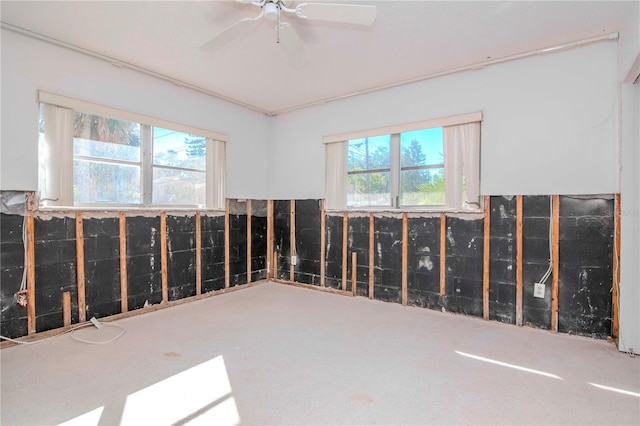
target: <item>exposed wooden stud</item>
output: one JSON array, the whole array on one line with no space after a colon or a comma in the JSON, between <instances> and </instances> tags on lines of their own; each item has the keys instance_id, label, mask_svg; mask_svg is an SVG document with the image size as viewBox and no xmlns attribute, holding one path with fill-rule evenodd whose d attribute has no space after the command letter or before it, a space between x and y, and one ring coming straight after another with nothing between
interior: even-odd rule
<instances>
[{"instance_id":1,"label":"exposed wooden stud","mask_svg":"<svg viewBox=\"0 0 640 426\"><path fill-rule=\"evenodd\" d=\"M230 270L229 266L230 256L230 221L229 217L230 211L230 200L226 198L225 205L225 224L224 222L225 230L225 258L224 262L225 274L225 288L230 288Z\"/></svg>"},{"instance_id":2,"label":"exposed wooden stud","mask_svg":"<svg viewBox=\"0 0 640 426\"><path fill-rule=\"evenodd\" d=\"M187 297L169 302L166 304L155 304L145 307L124 313L120 313L105 317L100 318L100 322L110 322L164 309L169 307L187 304L194 301L205 299L219 295L238 291L263 284L266 281L256 281L242 286L238 286L209 292L199 295ZM34 342L48 337L60 335L63 331L69 331L71 327L62 327L32 334L16 339L22 342ZM320 287L309 285L308 288L339 294L348 295L341 291L329 288L321 289ZM16 344L7 340L0 342L0 349L12 346ZM304 284L293 283L297 286L307 286ZM275 282L281 282L276 279Z\"/></svg>"},{"instance_id":3,"label":"exposed wooden stud","mask_svg":"<svg viewBox=\"0 0 640 426\"><path fill-rule=\"evenodd\" d=\"M295 200L291 200L290 203L290 258L289 256L290 264L290 274L289 279L291 282L295 281L295 267L292 261L293 256L296 256L296 250L295 227Z\"/></svg>"},{"instance_id":4,"label":"exposed wooden stud","mask_svg":"<svg viewBox=\"0 0 640 426\"><path fill-rule=\"evenodd\" d=\"M519 194L516 198L516 325L523 326L523 248L523 235L522 231L523 225L523 197Z\"/></svg>"},{"instance_id":5,"label":"exposed wooden stud","mask_svg":"<svg viewBox=\"0 0 640 426\"><path fill-rule=\"evenodd\" d=\"M63 292L62 298L63 314L63 326L67 327L71 325L71 296L70 292L66 291L68 292Z\"/></svg>"},{"instance_id":6,"label":"exposed wooden stud","mask_svg":"<svg viewBox=\"0 0 640 426\"><path fill-rule=\"evenodd\" d=\"M559 218L560 208L560 199L559 195L553 195L552 202L552 208L553 212L552 217L552 277L551 300L551 330L556 332L558 331L559 285L559 253L560 231L560 222Z\"/></svg>"},{"instance_id":7,"label":"exposed wooden stud","mask_svg":"<svg viewBox=\"0 0 640 426\"><path fill-rule=\"evenodd\" d=\"M83 322L86 321L86 310L85 287L85 273L84 250L83 221L82 213L76 213L76 255L77 260L76 265L78 304L79 318L79 322Z\"/></svg>"},{"instance_id":8,"label":"exposed wooden stud","mask_svg":"<svg viewBox=\"0 0 640 426\"><path fill-rule=\"evenodd\" d=\"M201 232L201 212L196 212L195 217L195 251L196 273L196 295L200 295L202 291L202 269L201 254L202 247Z\"/></svg>"},{"instance_id":9,"label":"exposed wooden stud","mask_svg":"<svg viewBox=\"0 0 640 426\"><path fill-rule=\"evenodd\" d=\"M368 290L369 299L374 299L374 270L375 248L375 243L374 245L375 238L374 217L372 212L369 216L369 270Z\"/></svg>"},{"instance_id":10,"label":"exposed wooden stud","mask_svg":"<svg viewBox=\"0 0 640 426\"><path fill-rule=\"evenodd\" d=\"M357 295L357 252L353 251L355 252L352 252L352 258L351 263L352 267L351 276L352 291L352 295L355 296Z\"/></svg>"},{"instance_id":11,"label":"exposed wooden stud","mask_svg":"<svg viewBox=\"0 0 640 426\"><path fill-rule=\"evenodd\" d=\"M246 256L247 270L247 283L251 282L251 278L252 270L251 266L252 256L252 230L251 223L252 207L251 200L247 199L246 203L247 209L247 225L246 223L247 231L247 252Z\"/></svg>"},{"instance_id":12,"label":"exposed wooden stud","mask_svg":"<svg viewBox=\"0 0 640 426\"><path fill-rule=\"evenodd\" d=\"M348 243L348 212L345 211L343 214L342 242L342 291L346 291L347 285L347 279Z\"/></svg>"},{"instance_id":13,"label":"exposed wooden stud","mask_svg":"<svg viewBox=\"0 0 640 426\"><path fill-rule=\"evenodd\" d=\"M119 230L120 274L120 284L121 312L128 312L128 287L127 264L127 246L126 223L126 217L124 212L119 212Z\"/></svg>"},{"instance_id":14,"label":"exposed wooden stud","mask_svg":"<svg viewBox=\"0 0 640 426\"><path fill-rule=\"evenodd\" d=\"M618 302L620 279L620 247L621 220L620 216L621 210L621 197L619 193L615 195L614 206L614 242L613 265L613 278L612 301L612 337L617 338L619 334L619 306Z\"/></svg>"},{"instance_id":15,"label":"exposed wooden stud","mask_svg":"<svg viewBox=\"0 0 640 426\"><path fill-rule=\"evenodd\" d=\"M272 278L276 279L277 277L278 279L278 253L277 251L273 251L272 254L272 259L273 269Z\"/></svg>"},{"instance_id":16,"label":"exposed wooden stud","mask_svg":"<svg viewBox=\"0 0 640 426\"><path fill-rule=\"evenodd\" d=\"M483 319L489 320L489 300L490 278L490 196L484 196L484 218L483 241Z\"/></svg>"},{"instance_id":17,"label":"exposed wooden stud","mask_svg":"<svg viewBox=\"0 0 640 426\"><path fill-rule=\"evenodd\" d=\"M443 211L440 216L440 296L444 297L446 293L446 215Z\"/></svg>"},{"instance_id":18,"label":"exposed wooden stud","mask_svg":"<svg viewBox=\"0 0 640 426\"><path fill-rule=\"evenodd\" d=\"M168 303L168 288L167 253L167 235L166 216L166 212L161 212L160 219L161 254L161 268L162 290L162 303L164 304Z\"/></svg>"},{"instance_id":19,"label":"exposed wooden stud","mask_svg":"<svg viewBox=\"0 0 640 426\"><path fill-rule=\"evenodd\" d=\"M27 227L26 231L27 237L27 257L26 261L27 273L27 310L28 334L32 334L36 333L36 322L35 299L35 292L36 288L35 283L35 252L34 229L34 217L31 215L27 215Z\"/></svg>"},{"instance_id":20,"label":"exposed wooden stud","mask_svg":"<svg viewBox=\"0 0 640 426\"><path fill-rule=\"evenodd\" d=\"M267 278L275 278L274 272L275 268L273 252L274 238L274 233L273 200L268 200L267 205L267 271Z\"/></svg>"},{"instance_id":21,"label":"exposed wooden stud","mask_svg":"<svg viewBox=\"0 0 640 426\"><path fill-rule=\"evenodd\" d=\"M324 200L320 200L320 216L321 220L320 248L320 286L325 288L325 273L326 241L326 229L325 231L326 221L324 205Z\"/></svg>"},{"instance_id":22,"label":"exposed wooden stud","mask_svg":"<svg viewBox=\"0 0 640 426\"><path fill-rule=\"evenodd\" d=\"M405 211L402 216L402 268L401 299L402 305L407 305L408 293L408 216Z\"/></svg>"}]
</instances>

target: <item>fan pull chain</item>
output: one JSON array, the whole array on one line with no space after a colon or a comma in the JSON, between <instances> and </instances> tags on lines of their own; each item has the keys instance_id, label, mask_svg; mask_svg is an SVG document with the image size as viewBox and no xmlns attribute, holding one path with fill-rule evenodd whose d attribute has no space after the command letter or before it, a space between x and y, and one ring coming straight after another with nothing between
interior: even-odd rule
<instances>
[{"instance_id":1,"label":"fan pull chain","mask_svg":"<svg viewBox=\"0 0 640 426\"><path fill-rule=\"evenodd\" d=\"M278 9L277 18L277 25L276 36L277 38L276 43L279 44L280 42L279 32L280 28L280 8L278 5L277 11Z\"/></svg>"}]
</instances>

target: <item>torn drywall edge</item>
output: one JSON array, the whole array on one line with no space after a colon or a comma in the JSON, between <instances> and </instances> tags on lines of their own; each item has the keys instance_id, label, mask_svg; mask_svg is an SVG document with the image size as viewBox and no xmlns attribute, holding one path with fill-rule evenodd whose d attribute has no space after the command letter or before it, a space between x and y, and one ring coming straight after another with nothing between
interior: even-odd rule
<instances>
[{"instance_id":1,"label":"torn drywall edge","mask_svg":"<svg viewBox=\"0 0 640 426\"><path fill-rule=\"evenodd\" d=\"M482 219L483 217L483 212L479 211L455 211L445 210L439 211L431 210L427 211L413 210L392 211L388 210L370 210L372 211L354 210L339 211L333 210L328 210L324 213L328 216L343 216L346 212L349 218L360 217L369 217L372 213L374 217L382 217L401 218L404 213L407 213L409 218L425 218L440 217L443 213L448 217L453 217L471 220Z\"/></svg>"},{"instance_id":2,"label":"torn drywall edge","mask_svg":"<svg viewBox=\"0 0 640 426\"><path fill-rule=\"evenodd\" d=\"M15 191L2 191L0 194L0 213L11 214L24 215L26 211L27 203L27 195L25 192Z\"/></svg>"},{"instance_id":3,"label":"torn drywall edge","mask_svg":"<svg viewBox=\"0 0 640 426\"><path fill-rule=\"evenodd\" d=\"M179 217L195 217L196 212L201 212L202 216L212 217L225 216L225 211L207 211L193 210L189 211L175 210L156 210L150 211L128 210L79 210L40 210L32 215L40 220L49 220L55 218L75 218L77 214L81 214L83 219L112 218L118 218L120 213L124 213L126 218L137 217L160 217L162 213L172 216Z\"/></svg>"}]
</instances>

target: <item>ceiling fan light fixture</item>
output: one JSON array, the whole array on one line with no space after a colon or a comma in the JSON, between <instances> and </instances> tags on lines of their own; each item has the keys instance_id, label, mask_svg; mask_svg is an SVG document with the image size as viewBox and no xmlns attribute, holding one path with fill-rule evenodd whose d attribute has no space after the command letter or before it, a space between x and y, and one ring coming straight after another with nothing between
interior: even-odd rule
<instances>
[{"instance_id":1,"label":"ceiling fan light fixture","mask_svg":"<svg viewBox=\"0 0 640 426\"><path fill-rule=\"evenodd\" d=\"M273 2L267 2L264 6L264 15L266 19L272 21L276 21L278 17L279 11L279 9L277 5Z\"/></svg>"}]
</instances>

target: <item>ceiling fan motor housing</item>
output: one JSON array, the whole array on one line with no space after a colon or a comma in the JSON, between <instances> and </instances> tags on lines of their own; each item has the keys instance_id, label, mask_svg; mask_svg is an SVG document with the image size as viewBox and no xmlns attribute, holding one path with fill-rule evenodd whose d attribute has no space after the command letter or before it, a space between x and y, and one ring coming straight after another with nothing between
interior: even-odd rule
<instances>
[{"instance_id":1,"label":"ceiling fan motor housing","mask_svg":"<svg viewBox=\"0 0 640 426\"><path fill-rule=\"evenodd\" d=\"M264 11L264 17L268 20L272 21L276 21L278 17L279 11L279 5L275 2L268 1L264 6L263 13Z\"/></svg>"}]
</instances>

